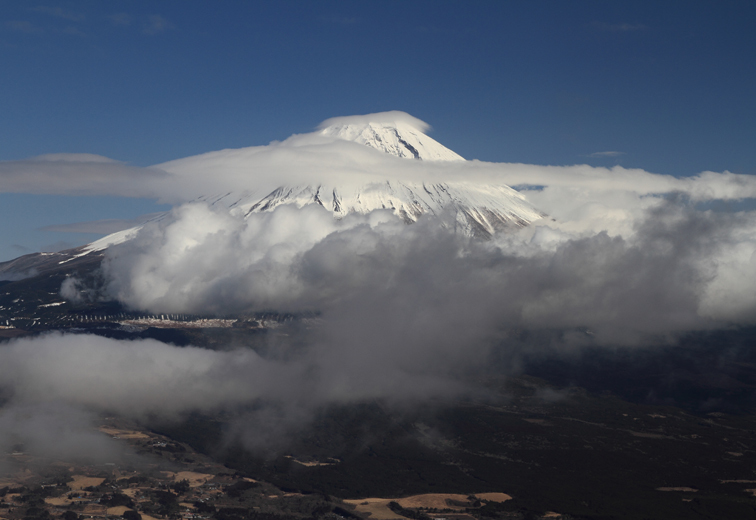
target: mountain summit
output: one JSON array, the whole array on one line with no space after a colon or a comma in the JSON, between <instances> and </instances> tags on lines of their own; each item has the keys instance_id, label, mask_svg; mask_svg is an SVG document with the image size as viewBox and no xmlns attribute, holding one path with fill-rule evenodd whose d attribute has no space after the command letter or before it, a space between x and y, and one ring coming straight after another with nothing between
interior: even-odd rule
<instances>
[{"instance_id":1,"label":"mountain summit","mask_svg":"<svg viewBox=\"0 0 756 520\"><path fill-rule=\"evenodd\" d=\"M364 115L333 118L325 121L318 127L321 135L356 142L399 157L435 161L464 161L463 157L442 145L424 133L430 128L426 123L403 112L396 111Z\"/></svg>"}]
</instances>

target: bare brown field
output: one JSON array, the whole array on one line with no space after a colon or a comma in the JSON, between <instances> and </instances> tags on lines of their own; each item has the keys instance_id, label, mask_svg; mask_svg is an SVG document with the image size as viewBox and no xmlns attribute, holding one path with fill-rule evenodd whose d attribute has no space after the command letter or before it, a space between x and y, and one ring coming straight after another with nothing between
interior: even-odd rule
<instances>
[{"instance_id":1,"label":"bare brown field","mask_svg":"<svg viewBox=\"0 0 756 520\"><path fill-rule=\"evenodd\" d=\"M195 488L200 486L210 479L214 477L214 475L194 472L190 471L183 471L175 473L167 471L161 472L169 478L173 478L174 482L179 482L183 480L187 480L191 488Z\"/></svg>"},{"instance_id":2,"label":"bare brown field","mask_svg":"<svg viewBox=\"0 0 756 520\"><path fill-rule=\"evenodd\" d=\"M114 437L125 439L148 439L151 437L144 433L136 431L130 430L124 430L111 427L107 426L99 426L99 431Z\"/></svg>"},{"instance_id":3,"label":"bare brown field","mask_svg":"<svg viewBox=\"0 0 756 520\"><path fill-rule=\"evenodd\" d=\"M84 508L82 513L83 515L98 516L105 516L107 513L107 509L104 505L96 504L87 504Z\"/></svg>"},{"instance_id":4,"label":"bare brown field","mask_svg":"<svg viewBox=\"0 0 756 520\"><path fill-rule=\"evenodd\" d=\"M72 503L72 501L64 496L60 497L44 498L45 503L54 506L66 506Z\"/></svg>"},{"instance_id":5,"label":"bare brown field","mask_svg":"<svg viewBox=\"0 0 756 520\"><path fill-rule=\"evenodd\" d=\"M87 487L93 486L94 487L98 486L106 479L97 477L90 477L83 475L72 475L73 481L68 483L68 486L73 490L81 490Z\"/></svg>"},{"instance_id":6,"label":"bare brown field","mask_svg":"<svg viewBox=\"0 0 756 520\"><path fill-rule=\"evenodd\" d=\"M144 492L145 488L140 488L136 487L134 488L125 488L121 490L121 493L133 499L139 494Z\"/></svg>"},{"instance_id":7,"label":"bare brown field","mask_svg":"<svg viewBox=\"0 0 756 520\"><path fill-rule=\"evenodd\" d=\"M106 511L108 515L113 516L122 516L125 511L130 510L131 510L131 508L124 506L115 506L117 507L112 507L107 509Z\"/></svg>"},{"instance_id":8,"label":"bare brown field","mask_svg":"<svg viewBox=\"0 0 756 520\"><path fill-rule=\"evenodd\" d=\"M358 513L369 514L370 520L400 520L405 518L388 509L388 503L392 501L391 499L367 498L368 499L356 500L344 500L345 503L354 505Z\"/></svg>"},{"instance_id":9,"label":"bare brown field","mask_svg":"<svg viewBox=\"0 0 756 520\"><path fill-rule=\"evenodd\" d=\"M448 505L447 500L466 503L468 495L456 494L422 494L395 500L403 507L408 508L427 508L464 510L465 506ZM479 499L501 502L511 499L511 496L501 493L485 493L474 495Z\"/></svg>"},{"instance_id":10,"label":"bare brown field","mask_svg":"<svg viewBox=\"0 0 756 520\"><path fill-rule=\"evenodd\" d=\"M393 501L405 508L415 509L419 508L450 509L458 511L462 511L466 508L461 505L448 505L447 500L464 503L468 502L468 495L458 494L424 494L401 498L369 498L343 501L355 506L357 511L363 513L370 513L370 519L383 520L402 519L403 517L393 512L387 505ZM504 502L513 498L505 493L480 493L475 495L478 499L496 502Z\"/></svg>"}]
</instances>

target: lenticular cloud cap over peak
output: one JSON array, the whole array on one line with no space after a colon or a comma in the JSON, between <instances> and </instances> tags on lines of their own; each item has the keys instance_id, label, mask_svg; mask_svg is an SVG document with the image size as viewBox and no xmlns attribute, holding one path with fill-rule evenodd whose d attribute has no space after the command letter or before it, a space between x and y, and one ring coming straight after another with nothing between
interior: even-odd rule
<instances>
[{"instance_id":1,"label":"lenticular cloud cap over peak","mask_svg":"<svg viewBox=\"0 0 756 520\"><path fill-rule=\"evenodd\" d=\"M424 133L432 129L430 125L425 122L402 111L389 111L377 113L360 115L345 116L330 118L322 122L316 129L323 130L330 127L336 127L352 125L366 125L371 123L396 126L398 124L404 124Z\"/></svg>"},{"instance_id":2,"label":"lenticular cloud cap over peak","mask_svg":"<svg viewBox=\"0 0 756 520\"><path fill-rule=\"evenodd\" d=\"M97 163L118 163L118 161L100 155L85 153L52 153L35 156L28 160L32 161L59 162Z\"/></svg>"}]
</instances>

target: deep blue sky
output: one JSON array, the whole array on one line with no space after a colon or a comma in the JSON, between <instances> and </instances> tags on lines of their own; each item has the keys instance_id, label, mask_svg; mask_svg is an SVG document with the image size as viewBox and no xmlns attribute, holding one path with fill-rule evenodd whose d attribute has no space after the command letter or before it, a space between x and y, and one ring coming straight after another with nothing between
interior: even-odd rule
<instances>
[{"instance_id":1,"label":"deep blue sky","mask_svg":"<svg viewBox=\"0 0 756 520\"><path fill-rule=\"evenodd\" d=\"M489 161L638 167L649 171L684 176L707 170L756 174L756 1L666 2L549 1L414 1L354 2L46 1L0 2L0 162L59 152L93 153L141 166L213 150L263 144L309 130L328 117L401 109L433 125L432 137L465 157ZM41 226L105 218L127 218L158 209L147 200L0 195L0 261L62 241L77 245L95 236L35 231ZM21 205L31 217L13 218ZM622 152L617 155L590 156L602 152Z\"/></svg>"}]
</instances>

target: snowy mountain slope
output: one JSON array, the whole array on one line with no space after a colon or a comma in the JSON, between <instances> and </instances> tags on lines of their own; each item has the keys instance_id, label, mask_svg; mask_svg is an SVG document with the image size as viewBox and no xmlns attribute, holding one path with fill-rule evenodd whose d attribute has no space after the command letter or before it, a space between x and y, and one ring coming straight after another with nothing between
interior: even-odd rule
<instances>
[{"instance_id":1,"label":"snowy mountain slope","mask_svg":"<svg viewBox=\"0 0 756 520\"><path fill-rule=\"evenodd\" d=\"M390 209L407 223L414 222L423 214L452 216L457 230L479 237L489 237L498 230L526 225L545 216L516 191L505 185L478 184L467 182L435 180L426 181L398 178L389 165L377 174L373 170L370 177L343 178L332 175L315 164L319 157L308 157L311 161L300 166L315 172L296 182L267 185L263 182L256 186L251 181L248 189L214 196L204 196L197 199L215 205L226 207L245 216L258 212L271 211L282 205L292 204L299 208L312 204L318 204L332 212L336 219L351 213L365 214L378 209ZM394 111L383 113L333 118L322 123L317 132L299 137L291 146L317 138L325 161L326 153L334 153L337 142L350 141L404 159L417 159L430 164L464 162L464 158L426 135L427 124L403 112ZM225 150L170 162L158 166L179 175L190 170L194 175L203 171L233 170L237 176L243 174L245 163L250 164L264 152L261 146L247 149ZM278 146L288 145L286 141Z\"/></svg>"},{"instance_id":2,"label":"snowy mountain slope","mask_svg":"<svg viewBox=\"0 0 756 520\"><path fill-rule=\"evenodd\" d=\"M390 209L407 223L415 222L423 214L454 216L456 229L472 236L487 238L496 232L507 228L522 227L545 215L533 207L516 191L504 185L482 185L446 182L430 183L403 182L394 178L383 181L354 186L338 186L331 184L300 185L279 187L261 198L258 194L244 196L234 193L206 200L212 204L228 207L247 216L251 214L273 210L281 205L292 204L299 208L312 204L317 204L332 212L335 218L341 218L350 213L366 214L377 209Z\"/></svg>"}]
</instances>

